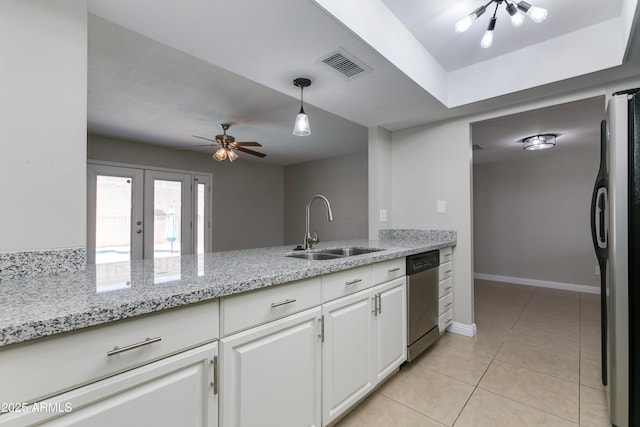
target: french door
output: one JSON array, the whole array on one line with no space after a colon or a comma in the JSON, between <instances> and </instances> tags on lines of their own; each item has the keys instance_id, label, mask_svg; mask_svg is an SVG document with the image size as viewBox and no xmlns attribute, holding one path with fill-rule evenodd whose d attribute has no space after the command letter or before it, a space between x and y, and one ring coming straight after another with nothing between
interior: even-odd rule
<instances>
[{"instance_id":1,"label":"french door","mask_svg":"<svg viewBox=\"0 0 640 427\"><path fill-rule=\"evenodd\" d=\"M162 258L209 251L210 241L211 179L209 175L202 175L96 164L88 164L88 231L87 236L88 262L97 264L145 258Z\"/></svg>"}]
</instances>

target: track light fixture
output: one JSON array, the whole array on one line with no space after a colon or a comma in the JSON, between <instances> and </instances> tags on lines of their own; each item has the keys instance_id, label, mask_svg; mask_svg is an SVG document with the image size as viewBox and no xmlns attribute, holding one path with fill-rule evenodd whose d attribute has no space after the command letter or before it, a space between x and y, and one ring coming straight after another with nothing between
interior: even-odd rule
<instances>
[{"instance_id":1,"label":"track light fixture","mask_svg":"<svg viewBox=\"0 0 640 427\"><path fill-rule=\"evenodd\" d=\"M310 125L308 117L304 111L303 106L303 89L311 85L311 80L306 78L296 78L293 82L294 86L300 87L301 93L301 107L299 112L296 118L294 127L293 134L297 136L307 136L311 133L310 129Z\"/></svg>"},{"instance_id":2,"label":"track light fixture","mask_svg":"<svg viewBox=\"0 0 640 427\"><path fill-rule=\"evenodd\" d=\"M455 25L455 31L459 33L467 31L479 16L481 16L492 3L495 3L495 9L486 31L481 41L481 47L486 48L491 46L493 42L493 34L497 20L496 15L499 5L504 3L507 11L511 18L512 26L517 27L522 25L524 21L524 13L532 20L537 23L544 21L547 16L547 10L539 7L534 6L525 1L509 0L491 0L484 5L477 8L471 13L457 22Z\"/></svg>"}]
</instances>

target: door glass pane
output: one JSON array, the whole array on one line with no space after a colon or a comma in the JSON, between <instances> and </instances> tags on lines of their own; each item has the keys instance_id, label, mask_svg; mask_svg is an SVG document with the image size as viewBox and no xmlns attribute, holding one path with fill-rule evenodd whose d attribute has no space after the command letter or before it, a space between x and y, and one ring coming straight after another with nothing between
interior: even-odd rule
<instances>
[{"instance_id":1,"label":"door glass pane","mask_svg":"<svg viewBox=\"0 0 640 427\"><path fill-rule=\"evenodd\" d=\"M182 183L179 181L161 180L157 179L154 182L154 229L153 250L154 258L158 258L174 256L179 256L181 251L182 235L181 224L182 218L181 213L182 211L181 198Z\"/></svg>"},{"instance_id":2,"label":"door glass pane","mask_svg":"<svg viewBox=\"0 0 640 427\"><path fill-rule=\"evenodd\" d=\"M98 175L96 182L96 252L95 260L96 264L131 260L131 220L132 198L132 178Z\"/></svg>"},{"instance_id":3,"label":"door glass pane","mask_svg":"<svg viewBox=\"0 0 640 427\"><path fill-rule=\"evenodd\" d=\"M196 209L197 213L196 224L196 229L197 233L196 238L196 254L204 254L205 240L205 184L197 184L197 204Z\"/></svg>"}]
</instances>

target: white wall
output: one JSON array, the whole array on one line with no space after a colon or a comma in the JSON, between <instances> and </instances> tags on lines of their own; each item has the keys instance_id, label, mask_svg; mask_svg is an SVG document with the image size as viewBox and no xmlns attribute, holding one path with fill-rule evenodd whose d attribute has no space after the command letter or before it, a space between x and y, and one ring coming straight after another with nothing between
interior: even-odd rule
<instances>
[{"instance_id":1,"label":"white wall","mask_svg":"<svg viewBox=\"0 0 640 427\"><path fill-rule=\"evenodd\" d=\"M285 243L295 245L302 244L305 230L305 212L306 204L313 195L322 194L329 200L334 216L334 222L328 223L325 205L321 200L314 201L311 208L311 232L315 228L321 241L328 241L361 238L366 238L368 233L368 196L367 151L360 151L352 154L288 166L284 168L285 207L284 211L285 227Z\"/></svg>"},{"instance_id":2,"label":"white wall","mask_svg":"<svg viewBox=\"0 0 640 427\"><path fill-rule=\"evenodd\" d=\"M393 228L444 229L452 229L457 231L457 244L454 250L454 321L471 327L473 323L473 278L472 233L471 153L470 128L468 120L458 120L432 126L424 126L393 132L392 155L392 190ZM446 213L442 214L435 213L438 199L446 202Z\"/></svg>"},{"instance_id":3,"label":"white wall","mask_svg":"<svg viewBox=\"0 0 640 427\"><path fill-rule=\"evenodd\" d=\"M85 247L85 222L87 59L87 3L81 0L4 0L0 9L0 94L0 201L0 252L12 252Z\"/></svg>"},{"instance_id":4,"label":"white wall","mask_svg":"<svg viewBox=\"0 0 640 427\"><path fill-rule=\"evenodd\" d=\"M392 190L391 186L392 178L392 133L380 127L373 127L368 129L368 169L369 191L369 239L378 240L378 233L380 229L391 228L392 214ZM385 211L387 216L387 221L381 220L381 211Z\"/></svg>"},{"instance_id":5,"label":"white wall","mask_svg":"<svg viewBox=\"0 0 640 427\"><path fill-rule=\"evenodd\" d=\"M88 143L88 159L95 160L212 173L213 177L212 189L213 213L213 251L218 251L282 245L284 232L283 228L284 204L283 167L258 162L238 160L232 163L214 161L210 155L120 140L89 134Z\"/></svg>"},{"instance_id":6,"label":"white wall","mask_svg":"<svg viewBox=\"0 0 640 427\"><path fill-rule=\"evenodd\" d=\"M591 196L599 159L599 140L583 141L582 148L563 151L561 147L553 148L543 157L538 157L528 160L483 164L474 166L474 248L476 273L555 282L572 285L599 286L599 277L595 275L595 262L590 230L590 210Z\"/></svg>"}]
</instances>

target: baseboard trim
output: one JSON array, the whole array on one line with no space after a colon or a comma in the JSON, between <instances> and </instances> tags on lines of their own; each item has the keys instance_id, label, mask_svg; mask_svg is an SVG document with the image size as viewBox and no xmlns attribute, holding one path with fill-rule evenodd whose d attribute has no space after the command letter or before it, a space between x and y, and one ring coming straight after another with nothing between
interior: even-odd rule
<instances>
[{"instance_id":1,"label":"baseboard trim","mask_svg":"<svg viewBox=\"0 0 640 427\"><path fill-rule=\"evenodd\" d=\"M477 273L474 273L474 278L484 280L511 283L523 285L540 287L579 292L593 294L600 294L600 288L596 286L591 286L558 282L524 278Z\"/></svg>"},{"instance_id":2,"label":"baseboard trim","mask_svg":"<svg viewBox=\"0 0 640 427\"><path fill-rule=\"evenodd\" d=\"M477 327L475 323L470 325L459 322L454 321L447 329L449 332L469 337L475 337L477 334Z\"/></svg>"}]
</instances>

